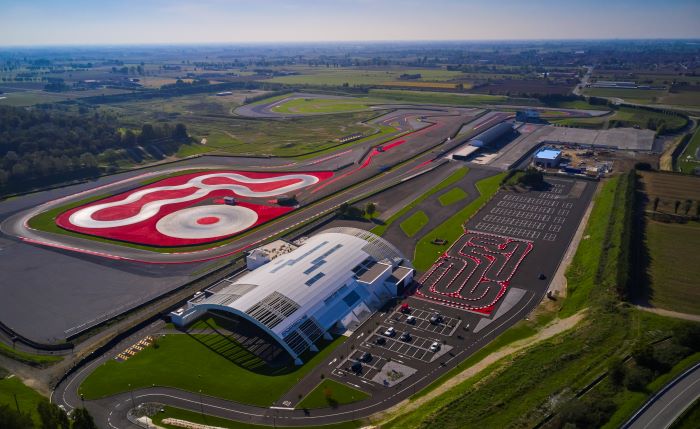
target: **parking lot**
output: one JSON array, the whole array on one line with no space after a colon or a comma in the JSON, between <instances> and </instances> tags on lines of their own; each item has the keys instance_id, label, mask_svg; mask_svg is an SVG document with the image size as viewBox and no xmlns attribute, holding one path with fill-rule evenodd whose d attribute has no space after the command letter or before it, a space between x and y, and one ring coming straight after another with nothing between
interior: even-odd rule
<instances>
[{"instance_id":1,"label":"parking lot","mask_svg":"<svg viewBox=\"0 0 700 429\"><path fill-rule=\"evenodd\" d=\"M493 206L485 208L480 220L473 225L473 230L531 240L556 241L559 234L565 224L578 221L577 216L571 216L574 203L568 198L578 198L586 186L585 182L573 182L569 180L549 179L549 190L538 192L529 192L525 195L503 192L497 196L497 200Z\"/></svg>"},{"instance_id":2,"label":"parking lot","mask_svg":"<svg viewBox=\"0 0 700 429\"><path fill-rule=\"evenodd\" d=\"M430 322L430 318L436 312L414 308L408 313L403 313L400 311L395 311L391 317L397 324L402 325L408 324L407 319L411 316L415 317L415 322L412 326L416 329L426 331L432 334L437 334L447 336L452 336L461 323L462 322L458 319L446 316L443 316L443 322L435 324Z\"/></svg>"}]
</instances>

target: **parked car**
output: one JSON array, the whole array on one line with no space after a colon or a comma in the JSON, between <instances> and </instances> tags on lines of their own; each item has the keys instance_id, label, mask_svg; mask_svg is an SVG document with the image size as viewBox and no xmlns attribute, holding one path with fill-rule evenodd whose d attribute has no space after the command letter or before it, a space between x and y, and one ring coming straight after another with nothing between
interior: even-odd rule
<instances>
[{"instance_id":1,"label":"parked car","mask_svg":"<svg viewBox=\"0 0 700 429\"><path fill-rule=\"evenodd\" d=\"M412 338L410 333L409 332L405 332L400 336L400 340L407 342L411 341Z\"/></svg>"},{"instance_id":2,"label":"parked car","mask_svg":"<svg viewBox=\"0 0 700 429\"><path fill-rule=\"evenodd\" d=\"M387 344L386 343L386 339L383 337L378 337L376 340L376 344L381 345Z\"/></svg>"},{"instance_id":3,"label":"parked car","mask_svg":"<svg viewBox=\"0 0 700 429\"><path fill-rule=\"evenodd\" d=\"M360 373L362 370L362 363L359 361L355 361L351 366L351 370L356 373Z\"/></svg>"},{"instance_id":4,"label":"parked car","mask_svg":"<svg viewBox=\"0 0 700 429\"><path fill-rule=\"evenodd\" d=\"M411 312L411 308L410 307L407 303L403 303L400 308L400 312L406 314L407 314Z\"/></svg>"},{"instance_id":5,"label":"parked car","mask_svg":"<svg viewBox=\"0 0 700 429\"><path fill-rule=\"evenodd\" d=\"M369 362L371 361L373 357L371 353L367 352L365 352L360 356L359 360L362 362Z\"/></svg>"},{"instance_id":6,"label":"parked car","mask_svg":"<svg viewBox=\"0 0 700 429\"><path fill-rule=\"evenodd\" d=\"M429 349L430 349L431 352L436 352L440 350L441 346L439 342L436 341L432 343Z\"/></svg>"},{"instance_id":7,"label":"parked car","mask_svg":"<svg viewBox=\"0 0 700 429\"><path fill-rule=\"evenodd\" d=\"M436 313L432 315L430 319L430 323L435 325L439 324L443 322L443 316L438 313Z\"/></svg>"},{"instance_id":8,"label":"parked car","mask_svg":"<svg viewBox=\"0 0 700 429\"><path fill-rule=\"evenodd\" d=\"M392 337L396 335L396 331L395 328L391 327L388 328L388 329L384 331L384 335L390 337Z\"/></svg>"},{"instance_id":9,"label":"parked car","mask_svg":"<svg viewBox=\"0 0 700 429\"><path fill-rule=\"evenodd\" d=\"M417 320L415 316L408 316L406 319L406 323L408 324L415 325Z\"/></svg>"}]
</instances>

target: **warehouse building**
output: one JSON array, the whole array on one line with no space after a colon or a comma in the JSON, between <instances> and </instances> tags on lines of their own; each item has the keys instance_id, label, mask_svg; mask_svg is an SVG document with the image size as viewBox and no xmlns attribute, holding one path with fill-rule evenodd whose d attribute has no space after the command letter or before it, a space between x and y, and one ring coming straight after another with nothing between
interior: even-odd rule
<instances>
[{"instance_id":1,"label":"warehouse building","mask_svg":"<svg viewBox=\"0 0 700 429\"><path fill-rule=\"evenodd\" d=\"M468 161L478 153L482 149L495 149L496 143L513 133L513 124L509 122L504 122L492 127L476 136L470 140L464 145L451 152L449 155L453 160Z\"/></svg>"},{"instance_id":2,"label":"warehouse building","mask_svg":"<svg viewBox=\"0 0 700 429\"><path fill-rule=\"evenodd\" d=\"M171 320L176 326L183 327L193 322L209 311L223 312L249 321L265 332L290 354L297 364L302 364L300 357L305 350L316 350L314 343L321 337L329 338L329 330L355 328L390 299L402 293L412 283L414 270L398 249L384 239L364 230L352 228L331 228L309 238L304 244L289 252L277 255L274 259L239 277L220 288L205 293L189 301L186 307L171 313Z\"/></svg>"}]
</instances>

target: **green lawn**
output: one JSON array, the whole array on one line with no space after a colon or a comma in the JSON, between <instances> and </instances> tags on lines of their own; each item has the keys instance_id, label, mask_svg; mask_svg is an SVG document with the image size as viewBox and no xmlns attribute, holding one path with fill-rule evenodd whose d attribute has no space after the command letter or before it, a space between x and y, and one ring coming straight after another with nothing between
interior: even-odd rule
<instances>
[{"instance_id":1,"label":"green lawn","mask_svg":"<svg viewBox=\"0 0 700 429\"><path fill-rule=\"evenodd\" d=\"M361 110L365 110L370 107L365 100L348 98L338 99L308 98L296 98L285 102L272 108L272 111L280 113L293 114L333 113L337 113Z\"/></svg>"},{"instance_id":2,"label":"green lawn","mask_svg":"<svg viewBox=\"0 0 700 429\"><path fill-rule=\"evenodd\" d=\"M506 173L501 173L481 180L476 183L476 187L480 194L477 198L443 223L422 237L418 242L415 251L413 262L415 268L420 271L425 271L434 263L439 254L443 253L463 232L463 224L467 221L498 191L501 182ZM448 241L448 244L440 246L431 242L436 239L444 239Z\"/></svg>"},{"instance_id":3,"label":"green lawn","mask_svg":"<svg viewBox=\"0 0 700 429\"><path fill-rule=\"evenodd\" d=\"M593 202L593 207L589 218L602 221L588 221L582 238L573 259L566 272L567 284L567 297L560 311L561 317L569 317L587 305L589 297L596 285L596 276L599 262L607 231L607 224L601 220L609 219L615 201L616 191L620 178L616 176L605 182Z\"/></svg>"},{"instance_id":4,"label":"green lawn","mask_svg":"<svg viewBox=\"0 0 700 429\"><path fill-rule=\"evenodd\" d=\"M62 356L56 356L33 354L14 349L10 346L0 342L0 353L11 358L30 365L44 367L42 366L47 366L62 360Z\"/></svg>"},{"instance_id":5,"label":"green lawn","mask_svg":"<svg viewBox=\"0 0 700 429\"><path fill-rule=\"evenodd\" d=\"M173 418L206 425L231 429L260 429L269 428L272 426L266 426L237 422L213 416L203 415L201 413L168 406L164 408L164 412L158 414L152 417L153 423L161 427L172 429L182 429L177 426L164 424L162 421L167 418ZM308 429L355 429L361 427L362 423L358 421L351 421L347 422L320 426L307 426ZM280 428L287 427L279 423L275 427ZM303 428L300 426L295 426L295 428Z\"/></svg>"},{"instance_id":6,"label":"green lawn","mask_svg":"<svg viewBox=\"0 0 700 429\"><path fill-rule=\"evenodd\" d=\"M684 127L687 122L683 117L631 107L621 107L613 111L613 114L600 117L584 118L570 118L555 120L551 122L561 125L600 129L601 128L608 128L614 125L626 127L632 127L647 128L649 124L664 122L667 128L674 129L678 129Z\"/></svg>"},{"instance_id":7,"label":"green lawn","mask_svg":"<svg viewBox=\"0 0 700 429\"><path fill-rule=\"evenodd\" d=\"M417 198L406 206L394 214L381 225L375 227L370 231L378 235L383 235L386 231L394 222L426 199L430 196L446 188L462 179L467 174L469 170L467 167L462 167L454 172L440 183Z\"/></svg>"},{"instance_id":8,"label":"green lawn","mask_svg":"<svg viewBox=\"0 0 700 429\"><path fill-rule=\"evenodd\" d=\"M495 103L501 103L507 101L509 97L503 96L499 96L476 94L450 93L442 92L417 91L403 90L384 90L372 89L369 96L408 103L445 104L463 106L477 105Z\"/></svg>"},{"instance_id":9,"label":"green lawn","mask_svg":"<svg viewBox=\"0 0 700 429\"><path fill-rule=\"evenodd\" d=\"M678 158L678 166L681 171L688 174L692 173L694 169L700 167L700 160L697 156L698 152L700 149L700 130L697 130L684 150Z\"/></svg>"},{"instance_id":10,"label":"green lawn","mask_svg":"<svg viewBox=\"0 0 700 429\"><path fill-rule=\"evenodd\" d=\"M418 233L429 221L429 219L425 212L418 210L408 218L402 222L401 221L400 227L405 234L409 237L411 237Z\"/></svg>"},{"instance_id":11,"label":"green lawn","mask_svg":"<svg viewBox=\"0 0 700 429\"><path fill-rule=\"evenodd\" d=\"M320 383L295 407L298 409L308 409L334 407L338 405L356 402L369 398L371 395L359 390L329 379L325 379Z\"/></svg>"},{"instance_id":12,"label":"green lawn","mask_svg":"<svg viewBox=\"0 0 700 429\"><path fill-rule=\"evenodd\" d=\"M377 85L398 80L401 74L421 74L421 78L418 82L434 81L441 82L459 77L463 74L458 71L452 71L437 69L407 69L369 70L365 69L353 68L325 69L327 68L300 68L296 70L301 74L295 75L275 77L265 81L289 84L316 85L325 86L340 86L346 83L351 86L358 85Z\"/></svg>"},{"instance_id":13,"label":"green lawn","mask_svg":"<svg viewBox=\"0 0 700 429\"><path fill-rule=\"evenodd\" d=\"M244 403L262 406L269 406L323 360L333 349L343 342L345 337L336 339L310 358L306 356L306 363L299 367L270 368L230 337L214 334L170 334L158 340L159 348L150 347L124 362L110 360L95 370L80 386L80 391L88 399L100 398L128 390L130 384L132 388L148 387L153 384L178 388L195 392L201 389L204 394Z\"/></svg>"},{"instance_id":14,"label":"green lawn","mask_svg":"<svg viewBox=\"0 0 700 429\"><path fill-rule=\"evenodd\" d=\"M700 288L697 283L700 276L700 266L697 262L697 252L700 241L700 222L691 222L684 224L666 223L648 220L646 227L646 245L648 249L650 258L649 275L651 283L651 292L650 301L654 306L674 311L700 315Z\"/></svg>"},{"instance_id":15,"label":"green lawn","mask_svg":"<svg viewBox=\"0 0 700 429\"><path fill-rule=\"evenodd\" d=\"M465 191L458 187L456 187L443 194L438 198L439 201L442 206L447 206L455 203L464 199L468 197L468 195Z\"/></svg>"},{"instance_id":16,"label":"green lawn","mask_svg":"<svg viewBox=\"0 0 700 429\"><path fill-rule=\"evenodd\" d=\"M17 377L13 377L0 380L0 404L4 404L9 406L15 411L18 404L20 412L30 414L38 428L40 423L37 407L40 402L47 401L47 399L34 390L28 387ZM15 404L15 394L17 402Z\"/></svg>"},{"instance_id":17,"label":"green lawn","mask_svg":"<svg viewBox=\"0 0 700 429\"><path fill-rule=\"evenodd\" d=\"M585 95L599 97L613 97L622 99L629 102L642 103L653 103L658 102L660 98L666 95L668 91L662 90L650 90L603 88L586 88L584 91Z\"/></svg>"}]
</instances>

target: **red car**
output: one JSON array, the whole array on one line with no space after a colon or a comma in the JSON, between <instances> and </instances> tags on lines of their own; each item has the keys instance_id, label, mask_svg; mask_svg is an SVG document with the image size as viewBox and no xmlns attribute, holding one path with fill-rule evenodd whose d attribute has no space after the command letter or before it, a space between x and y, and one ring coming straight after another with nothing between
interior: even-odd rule
<instances>
[{"instance_id":1,"label":"red car","mask_svg":"<svg viewBox=\"0 0 700 429\"><path fill-rule=\"evenodd\" d=\"M410 307L407 303L403 303L400 308L401 313L405 313L404 314L412 312Z\"/></svg>"}]
</instances>

